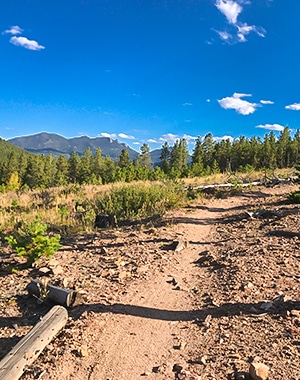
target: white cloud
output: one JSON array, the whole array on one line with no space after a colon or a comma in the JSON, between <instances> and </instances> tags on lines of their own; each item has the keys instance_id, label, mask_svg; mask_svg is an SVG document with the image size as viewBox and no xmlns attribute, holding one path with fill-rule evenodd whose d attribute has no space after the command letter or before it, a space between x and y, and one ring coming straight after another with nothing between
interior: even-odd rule
<instances>
[{"instance_id":1,"label":"white cloud","mask_svg":"<svg viewBox=\"0 0 300 380\"><path fill-rule=\"evenodd\" d=\"M101 137L105 137L107 138L116 139L117 137L117 135L116 134L112 134L104 132L102 132L98 135Z\"/></svg>"},{"instance_id":2,"label":"white cloud","mask_svg":"<svg viewBox=\"0 0 300 380\"><path fill-rule=\"evenodd\" d=\"M21 34L23 31L23 29L16 25L15 26L11 26L10 29L5 30L3 33L4 34L10 34L14 35Z\"/></svg>"},{"instance_id":3,"label":"white cloud","mask_svg":"<svg viewBox=\"0 0 300 380\"><path fill-rule=\"evenodd\" d=\"M99 135L100 137L104 137L113 139L117 139L118 137L124 139L135 139L135 137L133 136L128 135L124 133L118 133L120 134L112 133L102 132Z\"/></svg>"},{"instance_id":4,"label":"white cloud","mask_svg":"<svg viewBox=\"0 0 300 380\"><path fill-rule=\"evenodd\" d=\"M233 40L233 35L229 33L226 31L220 31L216 30L216 32L223 41L228 42L229 42Z\"/></svg>"},{"instance_id":5,"label":"white cloud","mask_svg":"<svg viewBox=\"0 0 300 380\"><path fill-rule=\"evenodd\" d=\"M265 125L260 124L262 125L257 125L256 128L258 128L274 131L283 131L285 127L279 124L263 124Z\"/></svg>"},{"instance_id":6,"label":"white cloud","mask_svg":"<svg viewBox=\"0 0 300 380\"><path fill-rule=\"evenodd\" d=\"M238 22L238 17L243 10L243 7L239 3L251 4L249 2L241 0L238 2L231 0L216 0L215 5L220 12L225 16L228 22L232 27L234 31L232 32L215 30L221 39L227 43L231 44L239 42L247 42L246 36L252 32L256 33L259 37L265 37L266 31L262 27L258 27L254 25L249 25L246 23Z\"/></svg>"},{"instance_id":7,"label":"white cloud","mask_svg":"<svg viewBox=\"0 0 300 380\"><path fill-rule=\"evenodd\" d=\"M118 136L119 137L123 139L135 139L135 137L133 136L128 135L123 133L119 133Z\"/></svg>"},{"instance_id":8,"label":"white cloud","mask_svg":"<svg viewBox=\"0 0 300 380\"><path fill-rule=\"evenodd\" d=\"M45 49L45 47L41 45L36 41L32 40L30 40L25 37L19 36L21 37L19 37L14 36L10 38L10 42L14 45L23 47L29 50L39 51L40 50Z\"/></svg>"},{"instance_id":9,"label":"white cloud","mask_svg":"<svg viewBox=\"0 0 300 380\"><path fill-rule=\"evenodd\" d=\"M274 104L274 102L269 100L260 100L260 103L266 105L270 105Z\"/></svg>"},{"instance_id":10,"label":"white cloud","mask_svg":"<svg viewBox=\"0 0 300 380\"><path fill-rule=\"evenodd\" d=\"M230 97L226 97L222 99L218 100L218 102L222 108L227 109L235 109L238 114L244 115L248 115L254 113L259 105L258 104L249 102L240 98L245 97L253 96L251 94L235 93Z\"/></svg>"},{"instance_id":11,"label":"white cloud","mask_svg":"<svg viewBox=\"0 0 300 380\"><path fill-rule=\"evenodd\" d=\"M186 102L181 105L185 106L193 106L193 104L189 102Z\"/></svg>"},{"instance_id":12,"label":"white cloud","mask_svg":"<svg viewBox=\"0 0 300 380\"><path fill-rule=\"evenodd\" d=\"M158 140L158 142L165 142L165 141L169 143L175 143L179 138L179 136L171 133L169 133L162 135Z\"/></svg>"},{"instance_id":13,"label":"white cloud","mask_svg":"<svg viewBox=\"0 0 300 380\"><path fill-rule=\"evenodd\" d=\"M293 104L285 106L285 109L299 111L300 109L300 103L293 103Z\"/></svg>"},{"instance_id":14,"label":"white cloud","mask_svg":"<svg viewBox=\"0 0 300 380\"><path fill-rule=\"evenodd\" d=\"M158 138L153 138L146 140L150 143L155 143L160 144L166 142L167 142L170 144L174 144L177 140L184 139L188 142L193 141L194 141L198 138L196 137L185 134L182 136L170 133L167 133Z\"/></svg>"},{"instance_id":15,"label":"white cloud","mask_svg":"<svg viewBox=\"0 0 300 380\"><path fill-rule=\"evenodd\" d=\"M194 141L198 138L196 137L184 134L182 138L183 138L187 141L189 142L190 141Z\"/></svg>"},{"instance_id":16,"label":"white cloud","mask_svg":"<svg viewBox=\"0 0 300 380\"><path fill-rule=\"evenodd\" d=\"M207 101L208 103L212 101L210 99L206 99L206 103Z\"/></svg>"},{"instance_id":17,"label":"white cloud","mask_svg":"<svg viewBox=\"0 0 300 380\"><path fill-rule=\"evenodd\" d=\"M231 136L223 135L225 136L219 137L213 137L214 141L219 142L221 142L223 140L229 140L231 142L235 139Z\"/></svg>"},{"instance_id":18,"label":"white cloud","mask_svg":"<svg viewBox=\"0 0 300 380\"><path fill-rule=\"evenodd\" d=\"M242 12L242 7L237 3L231 0L217 0L215 4L219 11L224 14L228 22L232 24L236 24L238 15Z\"/></svg>"},{"instance_id":19,"label":"white cloud","mask_svg":"<svg viewBox=\"0 0 300 380\"><path fill-rule=\"evenodd\" d=\"M131 143L135 145L140 145L140 142L136 142L138 141Z\"/></svg>"},{"instance_id":20,"label":"white cloud","mask_svg":"<svg viewBox=\"0 0 300 380\"><path fill-rule=\"evenodd\" d=\"M238 31L237 36L240 42L245 42L247 41L245 36L249 34L251 32L253 32L257 34L261 37L265 37L266 33L266 32L263 28L255 26L256 25L248 25L245 23L243 24L236 24L237 29Z\"/></svg>"}]
</instances>

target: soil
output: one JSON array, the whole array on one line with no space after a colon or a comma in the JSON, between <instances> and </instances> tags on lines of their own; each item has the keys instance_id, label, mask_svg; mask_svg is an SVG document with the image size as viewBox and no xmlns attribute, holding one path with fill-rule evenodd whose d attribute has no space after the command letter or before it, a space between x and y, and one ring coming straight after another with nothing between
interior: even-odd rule
<instances>
[{"instance_id":1,"label":"soil","mask_svg":"<svg viewBox=\"0 0 300 380\"><path fill-rule=\"evenodd\" d=\"M52 306L48 301L40 303L26 292L26 285L34 278L48 277L50 284L76 290L79 295L76 305L69 309L69 318L66 326L45 349L36 361L26 369L22 379L65 380L136 380L144 378L156 380L189 379L249 379L249 364L254 358L268 366L270 380L300 380L300 298L299 289L300 273L299 206L286 203L286 195L299 187L291 185L284 185L272 188L258 188L220 199L212 198L199 201L188 208L170 212L161 220L145 225L137 224L120 228L99 230L92 234L64 239L63 246L50 261L40 262L36 268L22 268L22 264L7 248L2 247L0 274L1 278L0 331L0 359L8 352Z\"/></svg>"}]
</instances>

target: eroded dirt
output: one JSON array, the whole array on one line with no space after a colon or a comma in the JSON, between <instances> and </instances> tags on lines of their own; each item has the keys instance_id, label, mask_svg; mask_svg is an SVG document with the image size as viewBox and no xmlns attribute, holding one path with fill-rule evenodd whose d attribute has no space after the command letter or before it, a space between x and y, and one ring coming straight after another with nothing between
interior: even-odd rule
<instances>
[{"instance_id":1,"label":"eroded dirt","mask_svg":"<svg viewBox=\"0 0 300 380\"><path fill-rule=\"evenodd\" d=\"M134 226L112 230L99 231L94 234L69 239L50 262L41 263L51 284L78 290L82 300L69 311L69 320L65 328L46 348L34 364L27 369L21 379L135 380L145 378L160 380L175 379L225 379L248 378L249 362L256 356L271 369L269 379L300 379L300 297L299 290L300 272L299 207L283 202L289 192L298 187L282 186L270 189L262 188L224 199L212 199L200 202L187 209L170 212L161 223L145 226ZM27 295L25 288L32 278L40 278L44 275L39 268L24 269L16 273L8 273L16 257L4 248L1 260L0 357L4 356L9 350L52 306L46 303L39 305L36 299Z\"/></svg>"}]
</instances>

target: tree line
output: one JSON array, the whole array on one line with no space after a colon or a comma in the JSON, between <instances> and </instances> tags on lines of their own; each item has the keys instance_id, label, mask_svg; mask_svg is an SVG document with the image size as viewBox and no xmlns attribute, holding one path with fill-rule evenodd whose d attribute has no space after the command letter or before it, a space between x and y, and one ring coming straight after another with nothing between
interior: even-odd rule
<instances>
[{"instance_id":1,"label":"tree line","mask_svg":"<svg viewBox=\"0 0 300 380\"><path fill-rule=\"evenodd\" d=\"M287 126L277 137L273 131L265 135L264 138L256 137L247 138L242 136L234 140L227 139L216 142L211 132L202 137L196 139L192 155L189 155L187 141L183 139L178 139L172 147L166 142L162 145L160 163L154 167L151 161L150 150L147 144L142 144L139 156L134 160L130 159L128 151L124 148L117 160L113 161L109 156L103 157L99 147L94 154L88 146L81 157L74 151L68 159L63 154L57 157L52 155L35 155L19 149L8 149L7 145L3 145L0 166L0 191L16 190L23 188L44 188L60 186L68 184L104 184L122 181L171 179L202 176L225 171L241 171L283 168L292 167L299 162L300 148L300 133L298 129L293 137L290 130Z\"/></svg>"}]
</instances>

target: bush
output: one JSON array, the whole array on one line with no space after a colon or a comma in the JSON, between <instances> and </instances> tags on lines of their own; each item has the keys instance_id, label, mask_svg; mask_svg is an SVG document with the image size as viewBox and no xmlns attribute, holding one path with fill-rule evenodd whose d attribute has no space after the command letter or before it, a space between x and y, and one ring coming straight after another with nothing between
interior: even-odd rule
<instances>
[{"instance_id":1,"label":"bush","mask_svg":"<svg viewBox=\"0 0 300 380\"><path fill-rule=\"evenodd\" d=\"M177 185L169 183L167 184L163 183L161 184L155 184L147 185L143 184L125 185L119 188L116 188L98 197L95 201L95 203L99 213L106 214L110 216L115 217L119 220L131 220L133 219L157 216L161 216L168 210L174 208L182 203L186 196L183 192Z\"/></svg>"},{"instance_id":2,"label":"bush","mask_svg":"<svg viewBox=\"0 0 300 380\"><path fill-rule=\"evenodd\" d=\"M300 202L300 190L298 190L293 192L288 195L288 200L289 202L299 204Z\"/></svg>"},{"instance_id":3,"label":"bush","mask_svg":"<svg viewBox=\"0 0 300 380\"><path fill-rule=\"evenodd\" d=\"M60 235L56 235L52 237L46 236L47 225L42 223L37 217L33 222L29 223L25 222L19 222L16 224L12 233L10 236L5 237L5 239L8 243L17 253L21 257L25 257L28 263L31 264L36 261L41 257L51 258L54 254L61 246L59 243L60 239Z\"/></svg>"}]
</instances>

